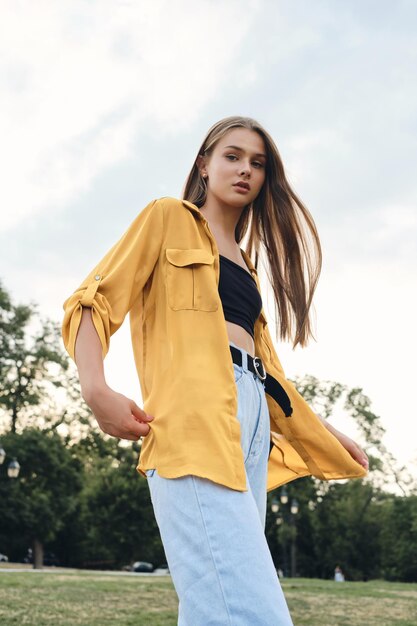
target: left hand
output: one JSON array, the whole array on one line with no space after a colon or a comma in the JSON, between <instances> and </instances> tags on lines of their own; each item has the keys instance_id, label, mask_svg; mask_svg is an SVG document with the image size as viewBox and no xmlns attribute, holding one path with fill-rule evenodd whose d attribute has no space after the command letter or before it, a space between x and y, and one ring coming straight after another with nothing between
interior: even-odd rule
<instances>
[{"instance_id":1,"label":"left hand","mask_svg":"<svg viewBox=\"0 0 417 626\"><path fill-rule=\"evenodd\" d=\"M363 449L353 440L349 437L336 429L326 420L320 415L316 414L325 426L338 440L349 453L355 461L356 461L368 471L369 467L369 460L367 455Z\"/></svg>"},{"instance_id":2,"label":"left hand","mask_svg":"<svg viewBox=\"0 0 417 626\"><path fill-rule=\"evenodd\" d=\"M343 446L349 453L355 461L356 461L368 471L369 467L369 461L368 457L364 451L356 442L346 435L337 430L336 437Z\"/></svg>"}]
</instances>

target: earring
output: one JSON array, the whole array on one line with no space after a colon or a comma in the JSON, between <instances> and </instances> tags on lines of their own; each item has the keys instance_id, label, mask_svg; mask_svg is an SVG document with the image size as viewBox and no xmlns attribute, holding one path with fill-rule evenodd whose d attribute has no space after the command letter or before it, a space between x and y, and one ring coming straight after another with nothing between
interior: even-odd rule
<instances>
[{"instance_id":1,"label":"earring","mask_svg":"<svg viewBox=\"0 0 417 626\"><path fill-rule=\"evenodd\" d=\"M207 174L205 173L201 173L201 177L199 180L199 186L202 191L204 196L207 192Z\"/></svg>"}]
</instances>

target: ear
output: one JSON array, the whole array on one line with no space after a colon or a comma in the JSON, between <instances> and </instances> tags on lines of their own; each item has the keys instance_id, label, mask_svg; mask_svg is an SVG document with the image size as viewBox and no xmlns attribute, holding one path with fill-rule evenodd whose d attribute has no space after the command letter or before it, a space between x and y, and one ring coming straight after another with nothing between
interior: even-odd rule
<instances>
[{"instance_id":1,"label":"ear","mask_svg":"<svg viewBox=\"0 0 417 626\"><path fill-rule=\"evenodd\" d=\"M198 168L200 172L201 176L205 177L207 176L206 165L206 160L204 156L202 155L198 155L196 162Z\"/></svg>"}]
</instances>

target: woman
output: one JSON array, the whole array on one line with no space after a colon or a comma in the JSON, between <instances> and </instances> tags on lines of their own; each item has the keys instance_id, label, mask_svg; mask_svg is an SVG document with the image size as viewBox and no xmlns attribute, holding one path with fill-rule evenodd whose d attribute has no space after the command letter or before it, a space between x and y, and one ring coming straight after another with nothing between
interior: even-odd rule
<instances>
[{"instance_id":1,"label":"woman","mask_svg":"<svg viewBox=\"0 0 417 626\"><path fill-rule=\"evenodd\" d=\"M321 265L320 245L313 220L288 183L276 145L266 131L252 118L229 117L212 126L205 138L186 183L182 200L164 197L148 204L121 238L64 305L63 337L66 347L77 363L83 396L104 432L119 438L135 440L143 437L137 470L147 478L156 518L179 601L179 625L287 626L292 623L265 538L266 492L300 476L313 475L322 479L360 477L367 473L367 456L359 446L316 415L285 376L272 343L262 305L256 266L263 255L275 297L280 338L305 346L311 334L309 312ZM132 400L110 389L105 382L102 359L108 350L110 337L119 327L130 311L132 342L144 403L143 411ZM247 252L238 246L247 234Z\"/></svg>"}]
</instances>

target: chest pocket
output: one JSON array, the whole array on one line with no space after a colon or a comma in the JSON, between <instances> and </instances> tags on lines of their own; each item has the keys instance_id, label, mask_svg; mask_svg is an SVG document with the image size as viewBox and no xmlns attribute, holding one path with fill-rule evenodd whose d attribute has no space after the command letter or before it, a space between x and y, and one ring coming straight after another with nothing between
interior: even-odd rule
<instances>
[{"instance_id":1,"label":"chest pocket","mask_svg":"<svg viewBox=\"0 0 417 626\"><path fill-rule=\"evenodd\" d=\"M166 269L167 297L170 308L174 310L182 310L187 309L205 311L217 311L219 299L213 264L215 255L203 249L166 249L166 256L167 260Z\"/></svg>"}]
</instances>

